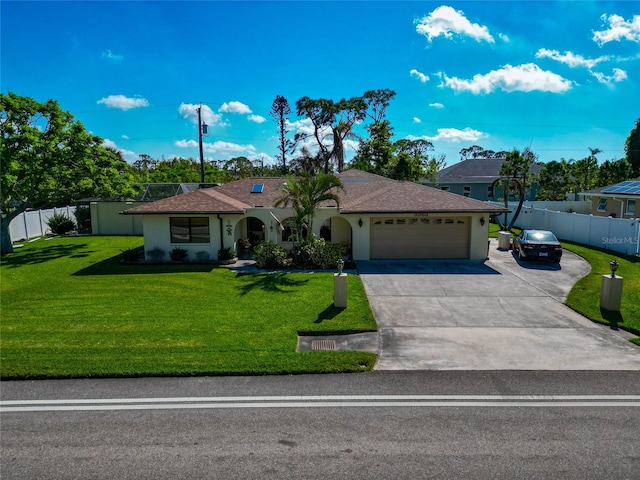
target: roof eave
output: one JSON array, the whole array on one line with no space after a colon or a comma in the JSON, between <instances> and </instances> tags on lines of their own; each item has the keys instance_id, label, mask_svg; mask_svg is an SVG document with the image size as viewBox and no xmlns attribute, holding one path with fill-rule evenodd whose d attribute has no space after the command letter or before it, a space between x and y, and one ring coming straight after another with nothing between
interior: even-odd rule
<instances>
[{"instance_id":1,"label":"roof eave","mask_svg":"<svg viewBox=\"0 0 640 480\"><path fill-rule=\"evenodd\" d=\"M134 212L127 210L122 211L118 214L131 215L193 215L204 215L227 214L242 214L247 213L243 210L239 210L209 211L151 211L153 212L143 211Z\"/></svg>"}]
</instances>

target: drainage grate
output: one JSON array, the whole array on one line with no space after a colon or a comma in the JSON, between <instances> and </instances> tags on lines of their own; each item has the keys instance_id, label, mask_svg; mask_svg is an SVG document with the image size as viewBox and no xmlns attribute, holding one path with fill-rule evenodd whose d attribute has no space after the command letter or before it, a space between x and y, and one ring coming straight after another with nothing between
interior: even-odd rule
<instances>
[{"instance_id":1,"label":"drainage grate","mask_svg":"<svg viewBox=\"0 0 640 480\"><path fill-rule=\"evenodd\" d=\"M315 351L319 351L336 350L337 348L335 340L315 340L311 342L311 349Z\"/></svg>"}]
</instances>

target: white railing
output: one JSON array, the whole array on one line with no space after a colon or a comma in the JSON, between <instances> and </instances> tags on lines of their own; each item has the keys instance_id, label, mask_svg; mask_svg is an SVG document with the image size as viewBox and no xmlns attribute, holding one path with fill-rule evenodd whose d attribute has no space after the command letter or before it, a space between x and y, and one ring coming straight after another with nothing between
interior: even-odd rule
<instances>
[{"instance_id":1,"label":"white railing","mask_svg":"<svg viewBox=\"0 0 640 480\"><path fill-rule=\"evenodd\" d=\"M51 232L46 222L54 215L64 215L75 221L74 212L76 207L68 206L63 207L59 207L43 210L35 210L23 212L12 220L9 225L9 231L12 242L20 241L42 236Z\"/></svg>"}]
</instances>

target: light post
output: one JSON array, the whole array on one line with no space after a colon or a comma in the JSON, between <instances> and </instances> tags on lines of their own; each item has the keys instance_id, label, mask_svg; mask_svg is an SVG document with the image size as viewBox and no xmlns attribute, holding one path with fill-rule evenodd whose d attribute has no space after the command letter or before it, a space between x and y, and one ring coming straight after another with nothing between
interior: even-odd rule
<instances>
[{"instance_id":1,"label":"light post","mask_svg":"<svg viewBox=\"0 0 640 480\"><path fill-rule=\"evenodd\" d=\"M606 310L620 312L623 284L623 277L619 276L616 276L616 272L619 268L619 264L616 260L612 260L609 265L611 271L610 275L603 275L602 282L600 307Z\"/></svg>"},{"instance_id":2,"label":"light post","mask_svg":"<svg viewBox=\"0 0 640 480\"><path fill-rule=\"evenodd\" d=\"M343 273L344 265L345 263L343 259L339 259L336 263L337 265L338 273L334 274L334 307L341 308L347 308L347 274Z\"/></svg>"}]
</instances>

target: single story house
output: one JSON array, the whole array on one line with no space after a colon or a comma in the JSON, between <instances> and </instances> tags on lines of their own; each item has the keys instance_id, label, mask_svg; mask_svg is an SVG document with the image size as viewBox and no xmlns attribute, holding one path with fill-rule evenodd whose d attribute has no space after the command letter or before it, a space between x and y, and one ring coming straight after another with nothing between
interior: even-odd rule
<instances>
[{"instance_id":1,"label":"single story house","mask_svg":"<svg viewBox=\"0 0 640 480\"><path fill-rule=\"evenodd\" d=\"M638 218L640 217L637 205L640 200L640 179L620 182L616 184L598 188L583 192L577 194L583 198L590 199L592 203L591 212L594 216L601 216L619 218Z\"/></svg>"},{"instance_id":2,"label":"single story house","mask_svg":"<svg viewBox=\"0 0 640 480\"><path fill-rule=\"evenodd\" d=\"M495 198L490 198L490 187L493 182L500 177L499 173L505 158L475 158L464 160L445 168L439 171L437 185L427 182L422 182L426 185L434 186L443 190L484 201L491 200L496 200L504 194L497 188L495 194ZM529 185L524 199L528 201L535 201L536 194L540 188L538 184ZM538 175L542 167L537 164L532 164L529 172Z\"/></svg>"},{"instance_id":3,"label":"single story house","mask_svg":"<svg viewBox=\"0 0 640 480\"><path fill-rule=\"evenodd\" d=\"M386 259L428 259L432 258L486 260L489 219L491 215L505 212L505 208L412 182L393 180L351 168L337 175L344 185L344 191L338 192L340 203L326 202L317 209L312 226L314 234L330 241L345 244L353 260ZM187 250L190 258L203 257L217 259L219 249L230 247L238 250L248 240L253 244L270 240L289 249L293 244L288 227L294 214L291 207L273 207L282 194L281 188L286 179L281 177L260 177L243 179L208 189L202 189L139 206L123 211L123 215L142 215L145 250L161 249L167 257L175 246Z\"/></svg>"}]
</instances>

